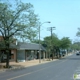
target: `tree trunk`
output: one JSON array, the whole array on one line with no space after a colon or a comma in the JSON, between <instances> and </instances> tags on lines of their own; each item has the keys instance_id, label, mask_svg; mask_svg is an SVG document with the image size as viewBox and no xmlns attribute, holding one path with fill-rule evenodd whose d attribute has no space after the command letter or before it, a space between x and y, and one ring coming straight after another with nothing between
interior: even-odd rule
<instances>
[{"instance_id":1,"label":"tree trunk","mask_svg":"<svg viewBox=\"0 0 80 80\"><path fill-rule=\"evenodd\" d=\"M54 53L52 51L52 61L54 57Z\"/></svg>"},{"instance_id":2,"label":"tree trunk","mask_svg":"<svg viewBox=\"0 0 80 80\"><path fill-rule=\"evenodd\" d=\"M6 68L9 68L9 60L10 52L10 48L9 37L6 37L5 40L5 48L6 46L5 52L7 56L6 64Z\"/></svg>"},{"instance_id":3,"label":"tree trunk","mask_svg":"<svg viewBox=\"0 0 80 80\"><path fill-rule=\"evenodd\" d=\"M9 53L10 53L9 49L6 49L7 58L6 63L6 68L9 68Z\"/></svg>"}]
</instances>

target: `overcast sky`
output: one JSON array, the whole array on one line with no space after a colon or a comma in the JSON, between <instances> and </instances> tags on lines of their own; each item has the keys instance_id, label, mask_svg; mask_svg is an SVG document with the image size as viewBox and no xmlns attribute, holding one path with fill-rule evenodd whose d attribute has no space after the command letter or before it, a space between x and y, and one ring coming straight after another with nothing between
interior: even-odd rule
<instances>
[{"instance_id":1,"label":"overcast sky","mask_svg":"<svg viewBox=\"0 0 80 80\"><path fill-rule=\"evenodd\" d=\"M54 27L55 25L56 29L52 31L54 32L54 33L58 35L59 38L66 37L70 37L70 39L75 40L76 38L76 32L78 31L77 28L80 27L80 0L21 0L24 2L28 2L26 3L31 2L29 3L33 4L35 12L35 13L39 15L40 20L42 23L48 21L52 22L50 24L46 23L45 24L41 26L41 39L43 39L45 37L50 35L50 31L46 28L50 27Z\"/></svg>"}]
</instances>

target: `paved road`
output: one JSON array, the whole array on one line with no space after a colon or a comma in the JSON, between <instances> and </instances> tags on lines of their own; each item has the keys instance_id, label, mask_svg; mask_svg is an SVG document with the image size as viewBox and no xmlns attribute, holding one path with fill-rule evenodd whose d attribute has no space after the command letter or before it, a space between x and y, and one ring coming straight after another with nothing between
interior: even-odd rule
<instances>
[{"instance_id":1,"label":"paved road","mask_svg":"<svg viewBox=\"0 0 80 80\"><path fill-rule=\"evenodd\" d=\"M29 67L28 67L25 69L17 70L13 70L1 73L0 74L0 80L73 80L73 74L80 69L80 56L76 56L75 54L72 55L67 57L56 61L43 64L35 66Z\"/></svg>"}]
</instances>

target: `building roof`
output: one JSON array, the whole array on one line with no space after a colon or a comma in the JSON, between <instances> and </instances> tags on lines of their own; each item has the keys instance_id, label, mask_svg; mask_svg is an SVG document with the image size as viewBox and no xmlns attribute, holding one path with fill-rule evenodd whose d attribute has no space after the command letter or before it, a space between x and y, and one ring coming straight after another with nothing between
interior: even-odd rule
<instances>
[{"instance_id":1,"label":"building roof","mask_svg":"<svg viewBox=\"0 0 80 80\"><path fill-rule=\"evenodd\" d=\"M41 44L39 47L39 44L33 43L28 43L22 42L18 42L17 47L17 49L24 50L40 50L38 49L46 51L44 50L46 50Z\"/></svg>"},{"instance_id":2,"label":"building roof","mask_svg":"<svg viewBox=\"0 0 80 80\"><path fill-rule=\"evenodd\" d=\"M11 43L10 45L10 49L14 49L23 50L40 50L38 49L45 51L47 50L41 45L39 47L39 44L33 43L20 42L16 43L18 44ZM4 49L6 47L3 45L4 46L0 45L0 49Z\"/></svg>"}]
</instances>

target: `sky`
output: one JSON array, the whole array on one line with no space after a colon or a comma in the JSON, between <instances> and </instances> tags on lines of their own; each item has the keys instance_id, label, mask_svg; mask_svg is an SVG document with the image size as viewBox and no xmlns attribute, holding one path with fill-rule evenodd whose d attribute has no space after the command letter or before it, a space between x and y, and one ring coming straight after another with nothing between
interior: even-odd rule
<instances>
[{"instance_id":1,"label":"sky","mask_svg":"<svg viewBox=\"0 0 80 80\"><path fill-rule=\"evenodd\" d=\"M41 34L41 39L42 39L47 36L50 36L51 34L51 32L49 30L50 27L54 27L56 28L52 31L56 34L57 34L58 38L60 38L60 39L64 37L69 37L72 41L77 40L79 39L76 37L77 30L78 32L78 27L80 27L80 0L22 0L22 2L27 3L31 3L34 7L35 14L39 14L38 15L40 19L40 22L43 23L47 21L49 21L52 23L46 23L41 26L41 32L40 36Z\"/></svg>"},{"instance_id":2,"label":"sky","mask_svg":"<svg viewBox=\"0 0 80 80\"><path fill-rule=\"evenodd\" d=\"M80 27L80 0L21 0L24 2L31 2L29 3L33 4L34 8L36 14L38 14L40 19L41 23L48 21L52 22L50 24L48 23L43 24L41 27L41 39L42 39L47 36L50 36L51 34L49 30L49 27L55 27L55 30L52 31L56 34L57 34L57 35L59 38L68 37L72 40L75 40L76 38L76 34L78 30L78 27Z\"/></svg>"}]
</instances>

